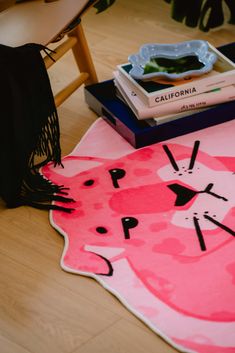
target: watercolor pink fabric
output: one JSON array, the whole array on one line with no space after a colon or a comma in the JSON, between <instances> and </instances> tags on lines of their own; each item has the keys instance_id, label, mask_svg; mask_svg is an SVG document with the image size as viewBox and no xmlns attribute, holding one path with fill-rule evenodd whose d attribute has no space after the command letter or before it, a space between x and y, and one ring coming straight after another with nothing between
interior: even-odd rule
<instances>
[{"instance_id":1,"label":"watercolor pink fabric","mask_svg":"<svg viewBox=\"0 0 235 353\"><path fill-rule=\"evenodd\" d=\"M69 214L59 211L50 211L51 224L65 237L65 245L61 261L62 268L67 271L93 277L107 289L119 298L125 306L168 342L183 352L218 353L235 353L235 141L234 137L235 120L137 150L131 146L109 126L102 119L98 119L93 125L72 153L63 159L64 168L48 165L43 168L42 173L53 182L70 188L69 195L76 201L70 205L75 209Z\"/></svg>"}]
</instances>

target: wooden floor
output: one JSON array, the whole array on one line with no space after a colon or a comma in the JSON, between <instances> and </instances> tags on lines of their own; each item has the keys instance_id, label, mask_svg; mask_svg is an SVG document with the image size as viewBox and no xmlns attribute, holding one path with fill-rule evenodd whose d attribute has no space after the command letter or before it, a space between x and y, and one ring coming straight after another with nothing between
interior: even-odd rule
<instances>
[{"instance_id":1,"label":"wooden floor","mask_svg":"<svg viewBox=\"0 0 235 353\"><path fill-rule=\"evenodd\" d=\"M66 273L61 269L59 264L63 245L63 238L49 225L48 212L25 207L13 210L6 210L0 201L0 347L2 353L170 353L176 351L124 308L115 297L110 294L92 279ZM96 15L93 9L83 17L83 24L95 64L99 80L110 79L117 64L126 62L129 54L136 52L142 43L159 42L176 42L191 39L205 39L217 46L233 41L235 37L235 26L225 26L207 35L195 29L190 29L170 19L170 7L162 0L117 0L115 4L106 12ZM70 153L82 136L97 117L84 103L83 90L79 90L59 108L61 131L61 140L63 155ZM66 80L75 77L76 71L72 56L66 55L62 61L50 69L50 76L54 92L61 88Z\"/></svg>"}]
</instances>

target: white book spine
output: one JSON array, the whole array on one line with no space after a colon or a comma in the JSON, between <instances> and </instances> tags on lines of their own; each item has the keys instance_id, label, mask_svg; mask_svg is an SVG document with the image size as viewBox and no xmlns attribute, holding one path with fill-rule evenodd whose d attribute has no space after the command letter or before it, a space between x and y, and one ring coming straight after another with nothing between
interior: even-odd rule
<instances>
[{"instance_id":1,"label":"white book spine","mask_svg":"<svg viewBox=\"0 0 235 353\"><path fill-rule=\"evenodd\" d=\"M141 98L144 103L150 107L158 106L197 95L206 91L212 90L230 85L235 84L235 68L226 72L218 74L207 74L206 77L191 81L182 85L178 85L160 91L147 94L143 88L139 84L137 87L137 84L133 78L119 66L118 68L120 73L124 79L132 85L132 90Z\"/></svg>"},{"instance_id":2,"label":"white book spine","mask_svg":"<svg viewBox=\"0 0 235 353\"><path fill-rule=\"evenodd\" d=\"M139 120L144 119L152 117L160 119L166 115L174 114L178 114L186 111L205 108L213 105L235 100L235 84L220 88L207 92L190 97L153 107L148 107L144 105L138 97L138 96L134 94L130 87L126 85L118 73L114 72L114 76L128 103L136 115Z\"/></svg>"}]
</instances>

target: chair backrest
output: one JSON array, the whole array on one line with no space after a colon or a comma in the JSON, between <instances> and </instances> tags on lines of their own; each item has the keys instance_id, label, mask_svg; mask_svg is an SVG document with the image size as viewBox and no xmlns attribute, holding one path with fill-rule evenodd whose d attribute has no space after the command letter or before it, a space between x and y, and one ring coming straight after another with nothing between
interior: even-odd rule
<instances>
[{"instance_id":1,"label":"chair backrest","mask_svg":"<svg viewBox=\"0 0 235 353\"><path fill-rule=\"evenodd\" d=\"M16 4L6 9L0 13L0 44L4 44L10 46L18 46L27 43L38 43L46 45L56 38L67 25L80 14L89 1L85 0L62 0L51 2L46 2L43 0L35 0L33 1L28 1Z\"/></svg>"}]
</instances>

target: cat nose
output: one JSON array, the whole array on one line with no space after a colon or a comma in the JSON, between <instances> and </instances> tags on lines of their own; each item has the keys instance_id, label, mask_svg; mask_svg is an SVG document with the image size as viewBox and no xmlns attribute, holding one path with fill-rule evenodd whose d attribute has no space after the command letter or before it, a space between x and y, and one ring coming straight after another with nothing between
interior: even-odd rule
<instances>
[{"instance_id":1,"label":"cat nose","mask_svg":"<svg viewBox=\"0 0 235 353\"><path fill-rule=\"evenodd\" d=\"M173 191L176 195L176 197L174 205L177 206L183 206L185 205L193 199L199 192L187 187L177 183L172 183L174 184L167 185L169 189Z\"/></svg>"}]
</instances>

